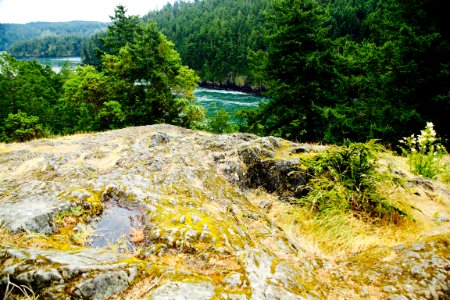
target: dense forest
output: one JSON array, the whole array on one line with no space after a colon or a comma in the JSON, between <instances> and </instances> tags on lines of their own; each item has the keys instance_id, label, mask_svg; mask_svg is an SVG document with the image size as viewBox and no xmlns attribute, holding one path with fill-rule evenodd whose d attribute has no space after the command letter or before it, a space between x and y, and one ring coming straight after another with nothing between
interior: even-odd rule
<instances>
[{"instance_id":1,"label":"dense forest","mask_svg":"<svg viewBox=\"0 0 450 300\"><path fill-rule=\"evenodd\" d=\"M202 80L224 87L242 87L246 84L261 87L264 77L261 71L261 58L267 49L264 34L265 21L263 12L269 8L270 1L264 0L249 0L245 1L239 0L212 0L208 1L182 2L177 1L173 4L167 4L162 10L149 13L143 19L156 21L158 27L169 39L175 43L177 50L186 64L197 71Z\"/></svg>"},{"instance_id":2,"label":"dense forest","mask_svg":"<svg viewBox=\"0 0 450 300\"><path fill-rule=\"evenodd\" d=\"M331 143L340 143L347 139L362 141L375 138L394 144L409 132L419 130L426 121L433 121L447 140L449 132L450 94L450 48L448 36L449 21L443 14L443 4L434 0L391 0L387 1L375 0L278 0L268 1L210 0L167 4L162 10L150 13L144 18L156 21L159 29L173 41L184 62L198 72L203 81L226 87L250 85L257 89L265 86L272 101L255 112L241 112L241 129L264 135L274 135L302 141L321 141Z\"/></svg>"},{"instance_id":3,"label":"dense forest","mask_svg":"<svg viewBox=\"0 0 450 300\"><path fill-rule=\"evenodd\" d=\"M14 57L59 57L80 56L82 44L89 36L98 31L106 29L107 24L99 22L77 21L71 22L36 22L25 24L0 24L0 51L6 51Z\"/></svg>"},{"instance_id":4,"label":"dense forest","mask_svg":"<svg viewBox=\"0 0 450 300\"><path fill-rule=\"evenodd\" d=\"M448 146L450 105L450 67L449 21L444 15L443 3L434 0L348 1L326 1L274 0L266 13L267 31L266 35L268 46L266 66L266 80L272 100L253 112L244 112L240 115L245 119L242 129L264 135L274 135L302 141L319 141L329 143L341 143L346 140L363 141L370 139L381 139L386 143L397 144L399 139L419 130L428 121L434 122L438 131L447 139Z\"/></svg>"},{"instance_id":5,"label":"dense forest","mask_svg":"<svg viewBox=\"0 0 450 300\"><path fill-rule=\"evenodd\" d=\"M70 35L56 36L58 35L48 35L46 36L42 36L28 40L18 42L13 44L7 48L7 51L10 56L23 58L28 57L72 57L81 55L81 49L83 42L88 38L84 36Z\"/></svg>"},{"instance_id":6,"label":"dense forest","mask_svg":"<svg viewBox=\"0 0 450 300\"><path fill-rule=\"evenodd\" d=\"M124 126L165 122L190 126L200 123L202 112L191 100L191 92L182 92L182 97L177 97L180 85L192 91L197 79L191 69L196 71L201 81L225 87L267 89L265 93L271 100L262 104L258 109L239 112L240 121L233 129L264 135L273 135L304 142L342 143L349 139L355 141L381 139L384 143L396 145L401 138L419 130L430 121L448 144L450 121L450 57L449 20L444 15L443 4L436 0L257 0L197 0L193 2L177 1L145 16L143 20L116 14L106 32L93 35L84 45L81 52L85 66L68 75L60 74L49 75L45 68L40 72L54 78L49 81L61 86L53 95L60 95L49 107L71 109L73 115L54 111L55 115L71 115L59 125L49 125L53 132L72 132L78 130L97 130ZM46 126L56 121L38 114L39 110L10 105L1 117L6 118L9 112L15 113L19 110L38 117ZM220 120L230 120L220 112ZM3 103L13 103L3 96ZM161 48L170 51L162 55Z\"/></svg>"}]
</instances>

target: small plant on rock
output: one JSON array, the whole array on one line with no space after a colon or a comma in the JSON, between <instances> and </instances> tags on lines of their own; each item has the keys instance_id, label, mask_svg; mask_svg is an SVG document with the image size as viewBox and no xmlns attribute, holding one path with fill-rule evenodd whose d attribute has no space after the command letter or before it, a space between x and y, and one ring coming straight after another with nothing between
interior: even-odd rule
<instances>
[{"instance_id":1,"label":"small plant on rock","mask_svg":"<svg viewBox=\"0 0 450 300\"><path fill-rule=\"evenodd\" d=\"M403 154L407 157L411 172L417 175L421 175L427 178L435 178L439 173L444 173L446 168L443 162L443 156L447 153L445 147L440 142L439 138L437 138L433 123L428 122L425 128L417 137L413 134L409 137L406 137L399 141L405 147L401 147Z\"/></svg>"}]
</instances>

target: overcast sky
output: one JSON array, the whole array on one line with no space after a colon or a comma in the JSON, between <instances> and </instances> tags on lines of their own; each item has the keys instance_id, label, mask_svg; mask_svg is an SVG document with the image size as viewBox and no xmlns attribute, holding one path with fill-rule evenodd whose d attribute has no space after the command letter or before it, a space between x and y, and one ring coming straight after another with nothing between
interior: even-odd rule
<instances>
[{"instance_id":1,"label":"overcast sky","mask_svg":"<svg viewBox=\"0 0 450 300\"><path fill-rule=\"evenodd\" d=\"M105 22L110 21L109 16L114 14L114 8L119 4L124 5L128 10L128 15L137 15L142 16L152 10L161 8L168 2L173 3L173 0L0 0L0 23L25 23L39 21L48 21L52 22L77 20L96 21L101 21Z\"/></svg>"}]
</instances>

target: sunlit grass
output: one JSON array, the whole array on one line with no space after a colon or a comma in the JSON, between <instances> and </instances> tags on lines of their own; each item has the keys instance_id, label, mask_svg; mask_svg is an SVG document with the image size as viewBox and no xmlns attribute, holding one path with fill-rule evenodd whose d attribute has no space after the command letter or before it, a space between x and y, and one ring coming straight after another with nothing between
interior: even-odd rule
<instances>
[{"instance_id":1,"label":"sunlit grass","mask_svg":"<svg viewBox=\"0 0 450 300\"><path fill-rule=\"evenodd\" d=\"M360 218L356 218L350 213L331 213L327 215L319 215L315 212L302 207L298 207L285 203L277 202L270 213L277 225L279 225L288 236L292 240L299 246L308 252L319 255L324 255L328 257L339 257L362 251L374 246L392 246L416 238L421 230L421 226L416 222L410 220L406 220L399 225L381 222L377 224Z\"/></svg>"}]
</instances>

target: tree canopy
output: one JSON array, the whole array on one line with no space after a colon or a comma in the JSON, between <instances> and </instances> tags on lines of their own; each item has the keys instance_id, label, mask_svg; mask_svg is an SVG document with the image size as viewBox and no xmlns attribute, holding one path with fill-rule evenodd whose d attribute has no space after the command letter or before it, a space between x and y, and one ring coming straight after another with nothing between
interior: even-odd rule
<instances>
[{"instance_id":1,"label":"tree canopy","mask_svg":"<svg viewBox=\"0 0 450 300\"><path fill-rule=\"evenodd\" d=\"M447 116L450 112L449 92L450 88L448 27L444 26L445 20L437 13L441 5L432 0L404 1L354 1L274 0L267 13L268 31L268 61L266 71L272 101L255 111L242 114L246 119L243 129L263 134L271 134L303 141L320 141L339 144L345 140L364 141L371 139L380 139L387 143L396 144L400 138L420 129L428 121L432 121L444 137L448 139L450 124Z\"/></svg>"}]
</instances>

